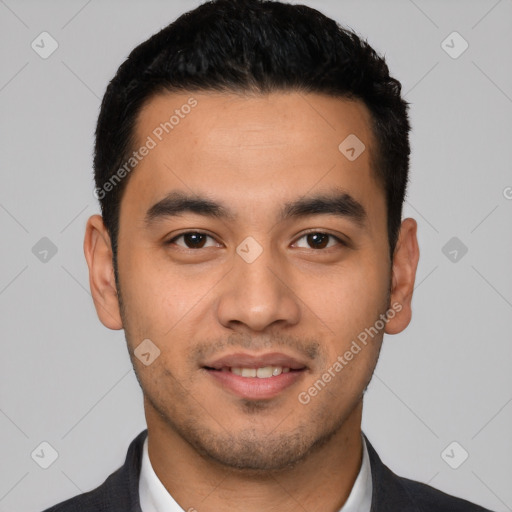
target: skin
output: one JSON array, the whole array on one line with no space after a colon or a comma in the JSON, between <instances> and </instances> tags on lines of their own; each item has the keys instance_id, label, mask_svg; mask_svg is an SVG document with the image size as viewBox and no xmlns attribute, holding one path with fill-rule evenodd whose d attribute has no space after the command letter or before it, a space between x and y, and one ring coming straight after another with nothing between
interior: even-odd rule
<instances>
[{"instance_id":1,"label":"skin","mask_svg":"<svg viewBox=\"0 0 512 512\"><path fill-rule=\"evenodd\" d=\"M223 93L166 94L153 97L141 111L135 131L140 146L159 124L194 96L198 105L140 162L130 176L121 204L118 254L119 290L114 279L111 242L99 214L88 219L84 244L93 298L100 321L110 329L124 329L134 368L143 391L150 457L155 473L182 508L203 511L252 510L279 510L338 511L347 499L362 463L361 423L363 396L377 362L384 333L399 333L410 323L412 294L419 255L415 219L404 219L392 262L389 257L385 196L370 164L375 145L370 128L370 113L362 102L311 94L291 92L248 96ZM301 379L270 400L245 400L224 389L201 367L205 354L215 357L234 352L264 353L277 350L303 359L308 349L315 353ZM362 227L349 218L321 214L278 222L278 213L284 202L340 187L363 205L368 216ZM172 190L205 195L228 206L237 216L236 220L216 219L192 213L159 220L148 228L143 222L147 210ZM296 397L311 386L347 350L358 334L371 326L395 302L402 310L305 406ZM355 161L349 161L337 147L350 134L356 134L367 148ZM249 264L235 252L238 245L249 235L259 242L263 253ZM132 352L147 337L162 351L152 364L145 366ZM307 232L331 234L349 243L344 246L332 237L319 248L305 236ZM188 231L207 233L197 249L189 238L174 238Z\"/></svg>"}]
</instances>

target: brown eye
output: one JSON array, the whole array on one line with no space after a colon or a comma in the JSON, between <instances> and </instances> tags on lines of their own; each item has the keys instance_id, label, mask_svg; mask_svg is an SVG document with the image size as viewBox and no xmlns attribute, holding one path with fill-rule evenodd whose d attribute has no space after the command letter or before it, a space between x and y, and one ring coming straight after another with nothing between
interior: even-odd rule
<instances>
[{"instance_id":1,"label":"brown eye","mask_svg":"<svg viewBox=\"0 0 512 512\"><path fill-rule=\"evenodd\" d=\"M316 249L314 250L329 248L337 244L344 245L346 244L339 238L332 235L328 233L318 232L312 232L306 234L302 236L299 240L305 239L307 244L307 248ZM330 239L335 242L330 244Z\"/></svg>"},{"instance_id":2,"label":"brown eye","mask_svg":"<svg viewBox=\"0 0 512 512\"><path fill-rule=\"evenodd\" d=\"M206 240L209 238L213 239L211 236L204 233L198 232L187 232L179 235L168 241L167 244L171 244L176 243L176 245L189 249L200 249L205 247ZM175 242L180 239L183 239L184 245Z\"/></svg>"}]
</instances>

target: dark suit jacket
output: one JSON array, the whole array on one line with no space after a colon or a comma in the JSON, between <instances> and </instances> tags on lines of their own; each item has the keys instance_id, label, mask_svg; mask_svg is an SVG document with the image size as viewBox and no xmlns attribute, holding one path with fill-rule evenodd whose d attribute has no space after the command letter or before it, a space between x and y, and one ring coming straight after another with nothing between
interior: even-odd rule
<instances>
[{"instance_id":1,"label":"dark suit jacket","mask_svg":"<svg viewBox=\"0 0 512 512\"><path fill-rule=\"evenodd\" d=\"M491 512L467 501L444 493L425 484L397 476L385 465L381 461L375 450L365 436L369 454L373 484L373 492L371 512ZM102 485L91 491L67 500L48 509L43 512L141 512L138 491L140 471L141 467L143 443L147 435L147 429L139 434L132 442L129 447L124 465L108 477Z\"/></svg>"}]
</instances>

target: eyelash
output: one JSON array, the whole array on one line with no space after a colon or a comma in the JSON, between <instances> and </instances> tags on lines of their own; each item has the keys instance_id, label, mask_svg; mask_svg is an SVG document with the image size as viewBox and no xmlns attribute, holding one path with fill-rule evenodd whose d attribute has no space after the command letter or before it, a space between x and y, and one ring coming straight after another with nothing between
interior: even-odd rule
<instances>
[{"instance_id":1,"label":"eyelash","mask_svg":"<svg viewBox=\"0 0 512 512\"><path fill-rule=\"evenodd\" d=\"M336 236L330 233L321 231L317 231L313 230L305 233L298 238L297 238L295 243L305 237L309 235L314 234L326 235L336 240L340 245L344 247L348 247L348 243ZM207 233L200 231L189 231L180 234L165 242L166 245L171 245L180 238L190 234L195 234L204 235L213 239L215 238ZM191 248L178 246L183 250L197 251L203 248ZM322 249L315 249L311 248L311 250L318 252L319 251L325 251L329 249L333 249L333 247L329 247Z\"/></svg>"}]
</instances>

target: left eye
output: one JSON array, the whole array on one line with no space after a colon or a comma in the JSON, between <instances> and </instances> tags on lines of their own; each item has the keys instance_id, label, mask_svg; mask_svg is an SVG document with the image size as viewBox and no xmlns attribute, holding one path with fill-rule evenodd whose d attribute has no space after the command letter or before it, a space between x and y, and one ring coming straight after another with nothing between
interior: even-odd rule
<instances>
[{"instance_id":1,"label":"left eye","mask_svg":"<svg viewBox=\"0 0 512 512\"><path fill-rule=\"evenodd\" d=\"M330 238L339 244L344 245L346 244L339 238L333 235L327 233L319 232L311 232L299 238L299 240L306 239L306 243L311 245L305 248L322 249L331 247L337 243L329 245L329 238Z\"/></svg>"}]
</instances>

